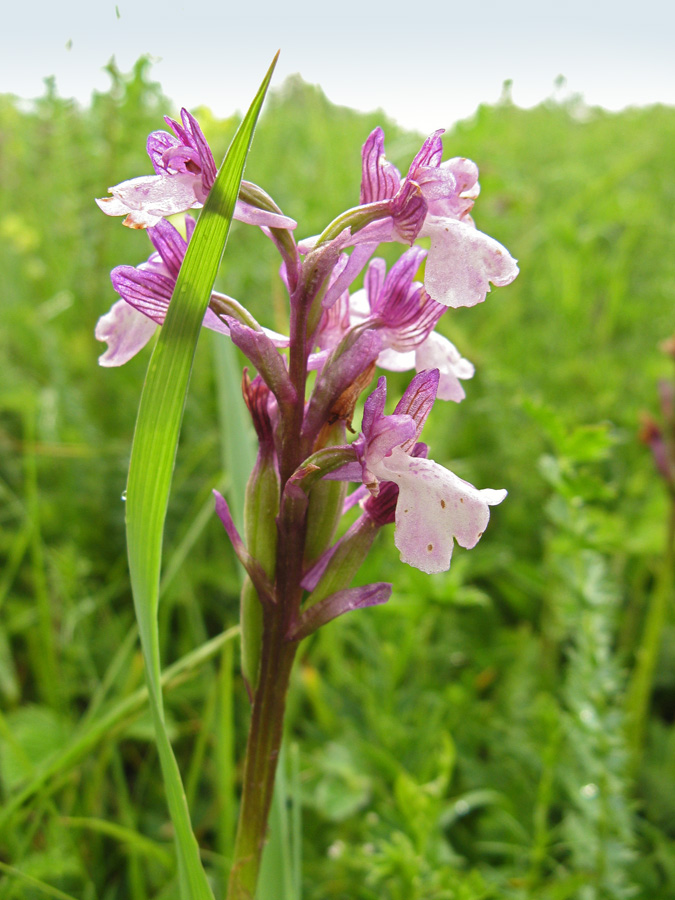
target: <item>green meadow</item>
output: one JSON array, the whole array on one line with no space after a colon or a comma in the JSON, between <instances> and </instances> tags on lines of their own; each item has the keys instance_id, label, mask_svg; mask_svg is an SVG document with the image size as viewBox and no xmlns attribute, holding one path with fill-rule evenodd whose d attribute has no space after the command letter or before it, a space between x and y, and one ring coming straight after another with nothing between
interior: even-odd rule
<instances>
[{"instance_id":1,"label":"green meadow","mask_svg":"<svg viewBox=\"0 0 675 900\"><path fill-rule=\"evenodd\" d=\"M445 133L445 156L468 156L479 164L482 193L475 206L475 223L519 258L520 276L477 308L450 310L438 326L477 367L463 404L438 403L424 433L432 457L475 485L510 491L475 550L456 548L450 572L429 577L399 562L391 528L382 531L358 582L390 580L395 588L387 605L343 616L303 643L292 680L285 748L259 900L675 900L675 633L672 498L639 434L644 411L659 419L658 381L675 377L675 363L658 346L675 333L675 109L657 106L609 114L569 98L522 111L506 95ZM116 298L108 273L115 265L143 262L151 250L146 236L102 215L93 201L122 180L151 171L144 140L176 109L141 60L129 76L109 65L111 86L85 109L60 96L51 81L38 101L0 96L0 900L176 900L178 893L174 848L147 702L126 561L123 497L135 418L150 351L118 369L100 368L94 326ZM226 492L237 515L253 446L239 387L241 362L223 337L204 332L200 338L182 432L165 535L160 624L168 723L205 865L217 899L223 895L234 832L248 712L236 630L241 572L213 508L212 488ZM388 157L405 172L424 136L405 132L382 113L363 114L332 105L318 88L292 78L269 95L245 171L298 223L299 236L316 234L342 210L358 202L361 144L377 124L385 128ZM246 304L263 324L285 332L286 300L273 247L258 229L234 223L217 286ZM194 110L220 162L239 120ZM388 376L402 390L405 374Z\"/></svg>"}]
</instances>

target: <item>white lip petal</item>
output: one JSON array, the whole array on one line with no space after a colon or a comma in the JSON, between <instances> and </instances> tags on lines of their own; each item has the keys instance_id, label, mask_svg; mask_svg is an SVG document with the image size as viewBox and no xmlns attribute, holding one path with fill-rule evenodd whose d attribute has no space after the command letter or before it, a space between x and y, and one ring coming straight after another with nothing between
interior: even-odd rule
<instances>
[{"instance_id":1,"label":"white lip petal","mask_svg":"<svg viewBox=\"0 0 675 900\"><path fill-rule=\"evenodd\" d=\"M399 447L373 468L378 478L395 482L400 487L396 510L395 543L401 554L401 560L429 574L445 571L450 567L454 540L467 549L474 547L486 529L489 519L489 506L500 503L507 494L502 490L479 490L432 460L410 456Z\"/></svg>"},{"instance_id":2,"label":"white lip petal","mask_svg":"<svg viewBox=\"0 0 675 900\"><path fill-rule=\"evenodd\" d=\"M451 307L473 306L483 301L490 290L490 283L500 287L511 283L518 274L518 266L505 247L491 237L477 230L471 225L448 218L427 215L421 234L430 238L431 243L425 271L425 286L430 296L438 302Z\"/></svg>"},{"instance_id":3,"label":"white lip petal","mask_svg":"<svg viewBox=\"0 0 675 900\"><path fill-rule=\"evenodd\" d=\"M123 365L140 351L148 342L154 333L157 326L153 321L132 307L125 300L120 299L111 308L108 313L99 318L95 331L95 339L108 343L108 348L99 358L99 365L106 367L113 367Z\"/></svg>"},{"instance_id":4,"label":"white lip petal","mask_svg":"<svg viewBox=\"0 0 675 900\"><path fill-rule=\"evenodd\" d=\"M473 377L475 370L473 364L462 357L453 343L438 333L432 332L424 342L417 348L415 365L418 371L430 368L438 368L440 373L439 386L437 396L440 400L448 400L459 402L464 399L466 395L460 379L464 380Z\"/></svg>"}]
</instances>

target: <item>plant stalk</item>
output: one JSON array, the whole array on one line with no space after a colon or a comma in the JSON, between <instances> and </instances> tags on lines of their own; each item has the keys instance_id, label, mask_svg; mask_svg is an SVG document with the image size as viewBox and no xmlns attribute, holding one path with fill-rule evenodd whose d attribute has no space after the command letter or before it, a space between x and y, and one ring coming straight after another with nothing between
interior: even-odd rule
<instances>
[{"instance_id":1,"label":"plant stalk","mask_svg":"<svg viewBox=\"0 0 675 900\"><path fill-rule=\"evenodd\" d=\"M673 594L675 559L675 496L671 496L666 544L660 575L650 598L642 637L636 656L635 666L627 694L626 709L627 740L629 753L629 770L632 777L637 775L642 757L646 735L647 721L655 671L661 649L662 638L668 610Z\"/></svg>"},{"instance_id":2,"label":"plant stalk","mask_svg":"<svg viewBox=\"0 0 675 900\"><path fill-rule=\"evenodd\" d=\"M227 900L253 900L255 893L271 804L276 770L282 739L286 696L293 662L298 644L284 640L282 611L274 609L271 615L266 615L258 687L255 694L247 746L239 819L227 896Z\"/></svg>"}]
</instances>

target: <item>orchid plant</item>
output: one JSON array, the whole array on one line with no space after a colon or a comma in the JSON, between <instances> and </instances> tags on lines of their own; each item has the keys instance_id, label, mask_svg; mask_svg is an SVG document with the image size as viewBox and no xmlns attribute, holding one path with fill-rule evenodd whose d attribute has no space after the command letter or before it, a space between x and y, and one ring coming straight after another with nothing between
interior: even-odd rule
<instances>
[{"instance_id":1,"label":"orchid plant","mask_svg":"<svg viewBox=\"0 0 675 900\"><path fill-rule=\"evenodd\" d=\"M257 458L247 486L243 535L237 529L225 498L215 491L215 509L246 573L241 596L242 668L252 707L238 825L227 898L254 898L272 796L290 673L300 641L344 612L387 602L393 589L389 583L349 586L381 528L391 523L402 562L428 573L444 572L450 566L454 542L472 549L487 527L491 508L505 498L505 490L477 489L432 459L420 435L436 401L461 402L474 369L449 340L434 330L446 310L484 302L491 285L508 285L518 274L517 264L502 245L477 229L470 215L479 191L477 166L463 157L443 161L442 130L425 140L404 177L385 156L383 131L378 127L364 140L360 201L333 220L320 235L297 241L295 221L283 213L261 187L242 180L243 162L271 71L219 172L198 121L184 108L180 120L165 119L171 131L152 132L146 147L155 173L117 184L98 204L106 215L123 217L128 227L145 230L154 250L144 264L114 268L111 278L119 298L98 323L95 336L108 344L100 365L121 366L146 345L158 327L166 331L196 272L203 275L201 324L237 346L250 363L243 373L242 391L258 440ZM196 247L204 248L217 227L208 214L215 206L221 178L228 178L230 205L219 221L235 219L261 229L280 254L280 274L288 299L288 335L280 334L259 323L241 301L212 290L226 227L206 276ZM160 754L179 845L180 874L187 896L210 897L182 799L174 795L181 782L163 727L161 690L154 690ZM151 583L153 575L140 575L130 547L134 593L149 669L159 672L157 640L137 593L139 582ZM378 369L415 372L392 412L387 412L387 380L382 375L372 387ZM407 246L390 269L375 253L383 242ZM362 394L365 398L358 436L348 439ZM358 506L361 513L346 530L340 527L342 517ZM197 227L189 211L203 208ZM178 431L166 456L171 466ZM128 511L128 523L146 513ZM130 528L130 539L138 543L140 531Z\"/></svg>"}]
</instances>

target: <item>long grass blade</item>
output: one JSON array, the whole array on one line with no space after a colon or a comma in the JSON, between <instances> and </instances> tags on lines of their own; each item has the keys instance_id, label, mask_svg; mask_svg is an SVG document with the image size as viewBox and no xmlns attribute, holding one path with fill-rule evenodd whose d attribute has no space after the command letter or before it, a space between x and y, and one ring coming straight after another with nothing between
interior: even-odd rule
<instances>
[{"instance_id":1,"label":"long grass blade","mask_svg":"<svg viewBox=\"0 0 675 900\"><path fill-rule=\"evenodd\" d=\"M212 895L199 855L199 848L193 832L181 777L164 722L157 615L158 611L163 531L182 418L193 360L202 322L225 246L253 133L275 64L275 59L231 144L190 241L164 324L150 362L140 403L132 450L126 497L126 517L129 563L134 602L146 666L150 702L168 804L176 836L180 880L185 895L196 900L211 900Z\"/></svg>"}]
</instances>

